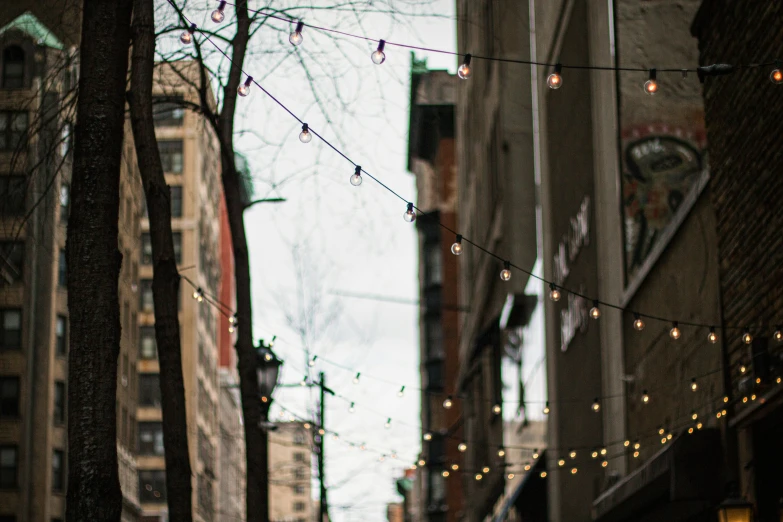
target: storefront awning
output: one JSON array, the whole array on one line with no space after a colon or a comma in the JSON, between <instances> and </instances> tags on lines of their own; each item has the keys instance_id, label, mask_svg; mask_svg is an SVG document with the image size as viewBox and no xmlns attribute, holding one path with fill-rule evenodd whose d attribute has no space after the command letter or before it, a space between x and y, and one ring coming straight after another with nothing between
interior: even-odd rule
<instances>
[{"instance_id":1,"label":"storefront awning","mask_svg":"<svg viewBox=\"0 0 783 522\"><path fill-rule=\"evenodd\" d=\"M683 434L664 447L641 467L600 495L593 503L593 519L597 522L648 522L664 520L668 522L679 522L689 520L701 513L709 512L719 503L723 495L723 454L719 430L706 429L690 434Z\"/></svg>"}]
</instances>

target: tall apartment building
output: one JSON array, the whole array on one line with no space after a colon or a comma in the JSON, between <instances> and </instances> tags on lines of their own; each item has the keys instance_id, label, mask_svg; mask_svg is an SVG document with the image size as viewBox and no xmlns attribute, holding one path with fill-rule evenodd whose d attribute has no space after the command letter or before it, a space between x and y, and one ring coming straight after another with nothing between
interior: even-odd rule
<instances>
[{"instance_id":1,"label":"tall apartment building","mask_svg":"<svg viewBox=\"0 0 783 522\"><path fill-rule=\"evenodd\" d=\"M317 519L311 492L312 473L313 441L310 424L301 422L280 422L275 424L276 430L270 432L268 445L269 461L269 476L270 522L309 522Z\"/></svg>"},{"instance_id":2,"label":"tall apartment building","mask_svg":"<svg viewBox=\"0 0 783 522\"><path fill-rule=\"evenodd\" d=\"M179 271L210 295L219 294L221 279L220 250L220 220L221 186L216 135L199 115L180 107L179 99L197 101L197 93L182 80L179 73L195 79L197 70L193 62L186 61L157 66L154 87L156 134L166 179L171 189L171 205L175 255ZM206 522L220 520L217 485L219 470L220 421L218 415L220 384L218 376L218 312L215 307L191 298L194 291L183 279L180 290L179 315L187 415L189 449L193 474L193 497L194 519ZM141 246L139 300L138 425L138 489L145 522L160 520L166 510L165 471L160 401L159 368L156 354L152 289L152 255L148 219L141 220Z\"/></svg>"},{"instance_id":3,"label":"tall apartment building","mask_svg":"<svg viewBox=\"0 0 783 522\"><path fill-rule=\"evenodd\" d=\"M0 505L0 521L49 522L63 520L65 512L67 445L67 365L68 343L67 276L65 245L69 211L69 188L74 107L73 91L78 75L76 54L70 41L59 38L31 12L4 17L21 6L0 10L0 15L0 91L0 309ZM127 126L120 183L119 246L123 259L119 291L122 333L118 364L117 401L117 440L120 478L123 492L123 521L138 521L139 509L136 487L135 436L137 303L139 220L142 194L130 130Z\"/></svg>"}]
</instances>

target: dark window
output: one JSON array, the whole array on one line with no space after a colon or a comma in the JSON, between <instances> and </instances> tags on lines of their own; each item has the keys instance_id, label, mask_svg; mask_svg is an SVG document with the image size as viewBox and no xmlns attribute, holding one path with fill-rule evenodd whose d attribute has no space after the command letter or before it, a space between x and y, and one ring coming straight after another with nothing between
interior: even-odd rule
<instances>
[{"instance_id":1,"label":"dark window","mask_svg":"<svg viewBox=\"0 0 783 522\"><path fill-rule=\"evenodd\" d=\"M306 504L303 502L295 502L294 505L294 511L297 512L304 512L306 509Z\"/></svg>"},{"instance_id":2,"label":"dark window","mask_svg":"<svg viewBox=\"0 0 783 522\"><path fill-rule=\"evenodd\" d=\"M3 50L3 88L7 89L20 88L24 87L25 53L23 49L17 45L10 45Z\"/></svg>"},{"instance_id":3,"label":"dark window","mask_svg":"<svg viewBox=\"0 0 783 522\"><path fill-rule=\"evenodd\" d=\"M0 446L0 488L15 488L17 485L17 465L18 451L16 446Z\"/></svg>"},{"instance_id":4,"label":"dark window","mask_svg":"<svg viewBox=\"0 0 783 522\"><path fill-rule=\"evenodd\" d=\"M184 113L182 96L159 96L153 98L153 117L155 126L181 126L183 122Z\"/></svg>"},{"instance_id":5,"label":"dark window","mask_svg":"<svg viewBox=\"0 0 783 522\"><path fill-rule=\"evenodd\" d=\"M21 349L21 310L17 309L7 309L5 310L0 310L0 350L10 350Z\"/></svg>"},{"instance_id":6,"label":"dark window","mask_svg":"<svg viewBox=\"0 0 783 522\"><path fill-rule=\"evenodd\" d=\"M305 433L302 431L296 431L294 434L293 441L294 439L294 444L299 445L304 445L306 444L306 440Z\"/></svg>"},{"instance_id":7,"label":"dark window","mask_svg":"<svg viewBox=\"0 0 783 522\"><path fill-rule=\"evenodd\" d=\"M139 406L148 407L160 407L161 401L161 397L158 374L139 374Z\"/></svg>"},{"instance_id":8,"label":"dark window","mask_svg":"<svg viewBox=\"0 0 783 522\"><path fill-rule=\"evenodd\" d=\"M172 217L182 217L182 186L174 185L170 186L171 204L171 213Z\"/></svg>"},{"instance_id":9,"label":"dark window","mask_svg":"<svg viewBox=\"0 0 783 522\"><path fill-rule=\"evenodd\" d=\"M440 284L442 281L442 256L439 243L433 242L427 242L424 246L425 280L425 285L429 286L430 285Z\"/></svg>"},{"instance_id":10,"label":"dark window","mask_svg":"<svg viewBox=\"0 0 783 522\"><path fill-rule=\"evenodd\" d=\"M64 451L60 450L53 450L52 465L52 490L58 492L65 490L65 458Z\"/></svg>"},{"instance_id":11,"label":"dark window","mask_svg":"<svg viewBox=\"0 0 783 522\"><path fill-rule=\"evenodd\" d=\"M295 468L294 471L294 477L295 479L302 480L306 478L306 475L305 468Z\"/></svg>"},{"instance_id":12,"label":"dark window","mask_svg":"<svg viewBox=\"0 0 783 522\"><path fill-rule=\"evenodd\" d=\"M139 357L142 359L154 359L157 357L156 346L155 330L154 326L142 326L139 331Z\"/></svg>"},{"instance_id":13,"label":"dark window","mask_svg":"<svg viewBox=\"0 0 783 522\"><path fill-rule=\"evenodd\" d=\"M67 261L65 249L61 249L59 253L58 272L58 285L63 288L67 287Z\"/></svg>"},{"instance_id":14,"label":"dark window","mask_svg":"<svg viewBox=\"0 0 783 522\"><path fill-rule=\"evenodd\" d=\"M60 219L63 223L68 221L70 206L70 184L65 183L60 186Z\"/></svg>"},{"instance_id":15,"label":"dark window","mask_svg":"<svg viewBox=\"0 0 783 522\"><path fill-rule=\"evenodd\" d=\"M141 249L141 265L148 265L152 264L153 258L150 233L143 233L141 237L142 248Z\"/></svg>"},{"instance_id":16,"label":"dark window","mask_svg":"<svg viewBox=\"0 0 783 522\"><path fill-rule=\"evenodd\" d=\"M15 111L2 111L0 114L0 150L7 151L14 151L26 142L28 126L28 116L27 112Z\"/></svg>"},{"instance_id":17,"label":"dark window","mask_svg":"<svg viewBox=\"0 0 783 522\"><path fill-rule=\"evenodd\" d=\"M181 140L160 140L158 143L162 164L164 172L177 174L182 173L183 163L183 145Z\"/></svg>"},{"instance_id":18,"label":"dark window","mask_svg":"<svg viewBox=\"0 0 783 522\"><path fill-rule=\"evenodd\" d=\"M140 422L138 425L139 442L138 449L140 455L164 455L164 449L162 427L161 422Z\"/></svg>"},{"instance_id":19,"label":"dark window","mask_svg":"<svg viewBox=\"0 0 783 522\"><path fill-rule=\"evenodd\" d=\"M15 515L0 515L0 522L17 522Z\"/></svg>"},{"instance_id":20,"label":"dark window","mask_svg":"<svg viewBox=\"0 0 783 522\"><path fill-rule=\"evenodd\" d=\"M25 244L21 241L4 241L0 243L0 286L13 284L18 282L22 282L24 271L24 254Z\"/></svg>"},{"instance_id":21,"label":"dark window","mask_svg":"<svg viewBox=\"0 0 783 522\"><path fill-rule=\"evenodd\" d=\"M0 418L18 418L19 414L19 377L0 377Z\"/></svg>"},{"instance_id":22,"label":"dark window","mask_svg":"<svg viewBox=\"0 0 783 522\"><path fill-rule=\"evenodd\" d=\"M294 494L297 495L303 495L305 492L305 486L301 484L295 484L293 488Z\"/></svg>"},{"instance_id":23,"label":"dark window","mask_svg":"<svg viewBox=\"0 0 783 522\"><path fill-rule=\"evenodd\" d=\"M443 340L443 332L441 322L439 317L428 317L425 324L426 346L426 354L427 360L442 359L444 358Z\"/></svg>"},{"instance_id":24,"label":"dark window","mask_svg":"<svg viewBox=\"0 0 783 522\"><path fill-rule=\"evenodd\" d=\"M305 454L301 452L295 452L294 455L294 462L302 463L305 462Z\"/></svg>"},{"instance_id":25,"label":"dark window","mask_svg":"<svg viewBox=\"0 0 783 522\"><path fill-rule=\"evenodd\" d=\"M55 424L64 424L66 413L66 392L65 383L61 381L55 382L54 397L53 416Z\"/></svg>"},{"instance_id":26,"label":"dark window","mask_svg":"<svg viewBox=\"0 0 783 522\"><path fill-rule=\"evenodd\" d=\"M144 470L138 472L139 480L139 500L143 503L161 503L166 501L165 474L165 470Z\"/></svg>"},{"instance_id":27,"label":"dark window","mask_svg":"<svg viewBox=\"0 0 783 522\"><path fill-rule=\"evenodd\" d=\"M58 315L56 319L56 354L62 356L67 354L67 318L63 316Z\"/></svg>"},{"instance_id":28,"label":"dark window","mask_svg":"<svg viewBox=\"0 0 783 522\"><path fill-rule=\"evenodd\" d=\"M0 214L11 216L16 216L24 213L26 202L26 179L24 176L10 175L4 175L0 177Z\"/></svg>"},{"instance_id":29,"label":"dark window","mask_svg":"<svg viewBox=\"0 0 783 522\"><path fill-rule=\"evenodd\" d=\"M141 311L146 313L150 313L154 312L154 305L152 287L152 279L142 279L140 282L140 305Z\"/></svg>"},{"instance_id":30,"label":"dark window","mask_svg":"<svg viewBox=\"0 0 783 522\"><path fill-rule=\"evenodd\" d=\"M445 384L444 379L443 361L439 360L433 360L425 363L427 376L426 389L428 391L435 391L442 390Z\"/></svg>"},{"instance_id":31,"label":"dark window","mask_svg":"<svg viewBox=\"0 0 783 522\"><path fill-rule=\"evenodd\" d=\"M182 234L179 232L173 232L173 243L175 258L177 264L182 264Z\"/></svg>"}]
</instances>

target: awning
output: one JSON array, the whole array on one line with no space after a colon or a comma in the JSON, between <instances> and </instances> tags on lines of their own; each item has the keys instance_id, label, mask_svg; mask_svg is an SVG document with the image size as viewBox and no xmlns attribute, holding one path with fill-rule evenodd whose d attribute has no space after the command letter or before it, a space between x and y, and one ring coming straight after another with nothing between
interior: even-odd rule
<instances>
[{"instance_id":1,"label":"awning","mask_svg":"<svg viewBox=\"0 0 783 522\"><path fill-rule=\"evenodd\" d=\"M598 522L644 522L665 520L669 522L687 521L700 514L708 512L720 502L724 492L723 453L719 431L715 429L706 429L690 434L684 434L675 439L639 468L599 496L593 503L593 519Z\"/></svg>"},{"instance_id":2,"label":"awning","mask_svg":"<svg viewBox=\"0 0 783 522\"><path fill-rule=\"evenodd\" d=\"M514 490L506 499L501 510L494 518L492 522L504 522L512 507L516 506L518 510L524 513L542 513L543 517L539 520L546 520L546 513L547 509L546 498L546 481L540 477L540 473L545 470L546 460L545 455L546 451L543 451L530 470L521 479ZM531 516L523 516L523 520L538 520L538 518Z\"/></svg>"}]
</instances>

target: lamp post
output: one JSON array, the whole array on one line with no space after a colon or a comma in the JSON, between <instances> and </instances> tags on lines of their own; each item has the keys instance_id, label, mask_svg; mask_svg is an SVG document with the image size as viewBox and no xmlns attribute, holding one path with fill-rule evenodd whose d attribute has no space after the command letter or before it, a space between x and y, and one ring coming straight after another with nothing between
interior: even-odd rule
<instances>
[{"instance_id":1,"label":"lamp post","mask_svg":"<svg viewBox=\"0 0 783 522\"><path fill-rule=\"evenodd\" d=\"M267 345L262 338L257 349L257 377L260 401L261 415L260 421L261 435L261 447L256 449L260 452L261 477L263 486L259 493L263 511L263 522L269 522L269 476L268 453L268 437L269 425L268 416L274 390L276 386L282 361L272 351L273 342Z\"/></svg>"},{"instance_id":2,"label":"lamp post","mask_svg":"<svg viewBox=\"0 0 783 522\"><path fill-rule=\"evenodd\" d=\"M741 498L732 496L721 503L718 507L718 518L719 522L753 522L753 505Z\"/></svg>"}]
</instances>

